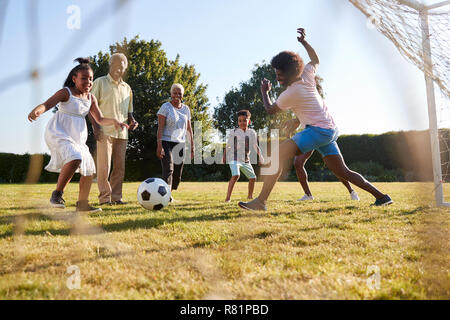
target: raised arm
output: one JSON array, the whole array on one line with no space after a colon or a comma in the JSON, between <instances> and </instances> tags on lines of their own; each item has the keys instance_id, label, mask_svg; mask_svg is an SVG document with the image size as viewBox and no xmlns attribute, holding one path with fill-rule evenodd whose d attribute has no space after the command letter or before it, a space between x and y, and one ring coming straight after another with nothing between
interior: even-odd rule
<instances>
[{"instance_id":1,"label":"raised arm","mask_svg":"<svg viewBox=\"0 0 450 320\"><path fill-rule=\"evenodd\" d=\"M67 90L68 89L62 89L58 90L55 94L46 101L43 103L37 106L30 112L28 116L28 119L31 123L34 119L35 120L45 112L51 109L57 105L58 103L67 101L69 98L69 94Z\"/></svg>"},{"instance_id":2,"label":"raised arm","mask_svg":"<svg viewBox=\"0 0 450 320\"><path fill-rule=\"evenodd\" d=\"M305 29L301 28L298 28L297 31L299 35L297 38L299 42L303 45L308 54L311 61L310 63L314 65L316 69L320 62L319 58L316 52L306 40L306 34Z\"/></svg>"},{"instance_id":3,"label":"raised arm","mask_svg":"<svg viewBox=\"0 0 450 320\"><path fill-rule=\"evenodd\" d=\"M261 91L263 103L266 110L268 114L274 114L278 112L281 112L281 109L275 104L277 103L272 103L271 99L270 98L269 93L272 87L270 81L265 78L264 78L261 83Z\"/></svg>"}]
</instances>

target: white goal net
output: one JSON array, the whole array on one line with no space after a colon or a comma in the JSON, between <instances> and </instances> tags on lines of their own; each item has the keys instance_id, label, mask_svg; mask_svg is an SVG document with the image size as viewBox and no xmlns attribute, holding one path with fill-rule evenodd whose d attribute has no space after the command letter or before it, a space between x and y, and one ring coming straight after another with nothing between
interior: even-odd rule
<instances>
[{"instance_id":1,"label":"white goal net","mask_svg":"<svg viewBox=\"0 0 450 320\"><path fill-rule=\"evenodd\" d=\"M438 2L410 0L348 0L362 12L378 30L392 42L403 56L419 68L424 73L426 82L426 91L428 106L432 155L436 202L438 206L450 206L450 195L446 190L450 181L450 85L449 77L450 61L449 57L450 47L450 1L444 1Z\"/></svg>"}]
</instances>

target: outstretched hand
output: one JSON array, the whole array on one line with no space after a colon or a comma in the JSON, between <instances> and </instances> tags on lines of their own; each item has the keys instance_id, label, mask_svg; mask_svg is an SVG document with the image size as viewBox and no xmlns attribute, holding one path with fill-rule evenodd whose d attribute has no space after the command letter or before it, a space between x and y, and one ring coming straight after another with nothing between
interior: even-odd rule
<instances>
[{"instance_id":1,"label":"outstretched hand","mask_svg":"<svg viewBox=\"0 0 450 320\"><path fill-rule=\"evenodd\" d=\"M44 109L39 106L38 106L31 111L28 116L28 120L31 122L37 120L38 117L44 113Z\"/></svg>"},{"instance_id":2,"label":"outstretched hand","mask_svg":"<svg viewBox=\"0 0 450 320\"><path fill-rule=\"evenodd\" d=\"M127 128L127 129L129 128L128 124L122 123L118 121L116 121L114 125L117 131L118 130L123 130L123 128Z\"/></svg>"},{"instance_id":3,"label":"outstretched hand","mask_svg":"<svg viewBox=\"0 0 450 320\"><path fill-rule=\"evenodd\" d=\"M261 90L263 93L268 92L271 90L272 86L271 82L268 79L264 78L261 82Z\"/></svg>"},{"instance_id":4,"label":"outstretched hand","mask_svg":"<svg viewBox=\"0 0 450 320\"><path fill-rule=\"evenodd\" d=\"M306 37L306 33L304 28L299 28L298 27L297 32L299 35L297 38L300 43L303 43L304 42Z\"/></svg>"}]
</instances>

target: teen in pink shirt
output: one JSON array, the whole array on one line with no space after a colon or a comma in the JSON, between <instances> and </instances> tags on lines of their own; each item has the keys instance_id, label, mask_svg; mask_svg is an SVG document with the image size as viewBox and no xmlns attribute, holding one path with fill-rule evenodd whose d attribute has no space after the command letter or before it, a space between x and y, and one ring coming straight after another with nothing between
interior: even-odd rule
<instances>
[{"instance_id":1,"label":"teen in pink shirt","mask_svg":"<svg viewBox=\"0 0 450 320\"><path fill-rule=\"evenodd\" d=\"M302 129L307 125L314 126L326 129L335 129L336 125L323 100L316 88L315 73L316 75L316 68L312 63L308 63L305 67L300 79L291 84L285 91L283 91L277 100L276 105L282 110L292 110L300 122L300 125Z\"/></svg>"},{"instance_id":2,"label":"teen in pink shirt","mask_svg":"<svg viewBox=\"0 0 450 320\"><path fill-rule=\"evenodd\" d=\"M266 79L262 80L261 91L265 109L270 115L285 110L291 110L296 114L298 121L305 129L280 145L278 164L279 168L278 173L266 178L260 195L251 202L239 202L239 207L250 210L267 210L266 205L267 200L274 186L284 167L287 167L294 156L314 150L320 152L327 167L337 176L352 183L373 195L376 199L374 205L387 205L393 203L389 195L382 193L358 173L350 170L346 165L336 142L339 134L335 124L316 88L314 77L319 63L319 58L314 50L305 39L305 29L298 29L299 36L298 40L305 48L311 60L306 66L300 56L294 52L284 51L280 53L272 59L271 64L276 73L277 81L287 89L279 97L276 103L271 102L269 95L272 84Z\"/></svg>"}]
</instances>

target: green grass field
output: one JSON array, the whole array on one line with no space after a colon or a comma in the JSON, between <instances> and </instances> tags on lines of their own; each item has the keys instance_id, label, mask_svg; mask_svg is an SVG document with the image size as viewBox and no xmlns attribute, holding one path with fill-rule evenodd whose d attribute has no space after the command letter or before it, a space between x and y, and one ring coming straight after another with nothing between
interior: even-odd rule
<instances>
[{"instance_id":1,"label":"green grass field","mask_svg":"<svg viewBox=\"0 0 450 320\"><path fill-rule=\"evenodd\" d=\"M373 198L359 189L360 202L351 201L345 188L338 183L311 183L316 200L304 204L294 201L302 195L298 183L278 182L270 199L268 212L248 212L238 208L237 201L245 199L247 183L237 183L231 204L224 203L227 183L185 183L173 194L177 201L162 211L154 212L143 210L136 200L137 182L124 185L124 200L131 202L124 206L104 207L103 212L78 217L73 213L79 185L71 183L64 196L69 207L64 210L48 209L48 198L55 185L0 185L0 299L450 299L449 209L437 209L432 206L432 184L418 183L377 183L377 187L391 195L396 203L387 207L370 207ZM66 285L73 275L67 272L68 266L78 266L80 273L80 288L71 290ZM94 184L90 202L96 204L97 188ZM256 183L256 195L263 184ZM380 273L369 274L372 267ZM450 195L448 184L444 193Z\"/></svg>"}]
</instances>

